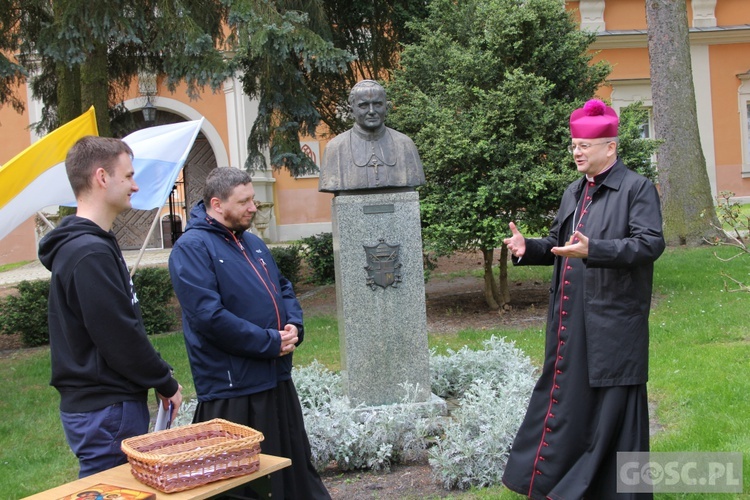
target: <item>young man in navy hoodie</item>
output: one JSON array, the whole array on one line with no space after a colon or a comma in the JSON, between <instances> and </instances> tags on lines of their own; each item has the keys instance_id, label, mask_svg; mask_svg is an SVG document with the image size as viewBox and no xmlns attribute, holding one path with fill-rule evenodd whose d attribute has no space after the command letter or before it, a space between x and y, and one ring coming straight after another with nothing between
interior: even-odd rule
<instances>
[{"instance_id":1,"label":"young man in navy hoodie","mask_svg":"<svg viewBox=\"0 0 750 500\"><path fill-rule=\"evenodd\" d=\"M66 172L77 201L77 215L69 216L40 241L39 259L51 273L48 315L51 353L51 384L61 393L60 414L66 438L80 465L79 478L128 462L120 447L123 439L148 432L149 418L147 400L149 388L155 388L165 409L172 403L174 417L182 401L181 387L172 376L171 368L154 349L146 334L137 297L126 264L111 228L118 214L131 207L130 198L137 190L132 163L132 149L119 139L88 136L79 140L69 151L66 158Z\"/></svg>"}]
</instances>

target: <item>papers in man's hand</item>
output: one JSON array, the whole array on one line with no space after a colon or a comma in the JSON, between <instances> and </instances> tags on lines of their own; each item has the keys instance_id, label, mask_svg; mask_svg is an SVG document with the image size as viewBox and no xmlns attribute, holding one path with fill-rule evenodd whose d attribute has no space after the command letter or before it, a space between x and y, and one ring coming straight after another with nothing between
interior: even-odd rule
<instances>
[{"instance_id":1,"label":"papers in man's hand","mask_svg":"<svg viewBox=\"0 0 750 500\"><path fill-rule=\"evenodd\" d=\"M154 431L158 431L168 429L170 428L171 424L173 408L173 403L170 401L167 409L165 410L160 400L158 406L158 410L154 428Z\"/></svg>"}]
</instances>

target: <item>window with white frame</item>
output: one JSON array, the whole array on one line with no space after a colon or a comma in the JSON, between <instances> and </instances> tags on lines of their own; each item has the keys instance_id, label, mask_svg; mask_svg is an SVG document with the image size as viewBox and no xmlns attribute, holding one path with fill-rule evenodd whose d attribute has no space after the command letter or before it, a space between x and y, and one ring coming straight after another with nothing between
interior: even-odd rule
<instances>
[{"instance_id":1,"label":"window with white frame","mask_svg":"<svg viewBox=\"0 0 750 500\"><path fill-rule=\"evenodd\" d=\"M644 106L644 108L647 112L647 116L644 122L640 126L640 135L641 139L650 139L654 138L653 133L653 120L652 107L648 106L648 107Z\"/></svg>"},{"instance_id":2,"label":"window with white frame","mask_svg":"<svg viewBox=\"0 0 750 500\"><path fill-rule=\"evenodd\" d=\"M614 80L610 81L613 90L611 96L612 106L620 116L622 109L636 102L640 102L642 107L646 109L648 113L646 121L641 126L641 138L655 139L653 119L651 87L649 79L630 79L628 80ZM655 152L650 160L656 165L657 159Z\"/></svg>"}]
</instances>

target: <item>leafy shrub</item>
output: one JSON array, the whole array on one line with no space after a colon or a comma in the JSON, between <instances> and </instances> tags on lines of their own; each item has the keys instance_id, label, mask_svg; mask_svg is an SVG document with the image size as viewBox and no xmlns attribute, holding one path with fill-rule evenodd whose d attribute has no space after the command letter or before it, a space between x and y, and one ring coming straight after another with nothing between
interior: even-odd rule
<instances>
[{"instance_id":1,"label":"leafy shrub","mask_svg":"<svg viewBox=\"0 0 750 500\"><path fill-rule=\"evenodd\" d=\"M417 393L404 386L403 404L384 406L376 409L352 408L343 392L341 376L328 370L316 361L308 366L294 369L294 379L301 402L315 467L320 471L334 461L340 470L367 468L387 470L393 463L428 456L435 477L448 489L500 483L510 446L524 415L535 380L534 370L528 358L512 344L494 337L484 342L485 350L473 351L466 348L441 356L431 352L432 392L444 396L459 396L459 407L450 418L443 418L427 410L438 411L436 404L419 407L409 404Z\"/></svg>"},{"instance_id":2,"label":"leafy shrub","mask_svg":"<svg viewBox=\"0 0 750 500\"><path fill-rule=\"evenodd\" d=\"M445 489L467 489L472 486L481 487L500 484L512 442L525 414L529 397L519 397L518 391L509 386L498 387L478 378L471 385L461 400L461 404L445 427L443 436L439 437L435 446L429 450L429 462L433 470L433 476L441 482ZM530 393L532 388L530 383L524 387Z\"/></svg>"},{"instance_id":3,"label":"leafy shrub","mask_svg":"<svg viewBox=\"0 0 750 500\"><path fill-rule=\"evenodd\" d=\"M146 331L149 335L170 331L176 323L177 317L174 308L170 306L170 302L175 298L168 269L161 267L145 267L138 269L133 278L136 292L139 302Z\"/></svg>"},{"instance_id":4,"label":"leafy shrub","mask_svg":"<svg viewBox=\"0 0 750 500\"><path fill-rule=\"evenodd\" d=\"M376 408L352 407L347 397L343 395L341 376L331 372L316 362L307 367L299 369L295 368L294 377L301 403L311 446L313 465L320 471L334 461L340 470L368 469L377 470L389 470L391 464L423 455L430 438L437 432L437 406L430 414L428 409L422 408L419 415L415 415L415 407L411 405L417 392L402 386L404 393L402 404L384 406Z\"/></svg>"},{"instance_id":5,"label":"leafy shrub","mask_svg":"<svg viewBox=\"0 0 750 500\"><path fill-rule=\"evenodd\" d=\"M484 349L474 351L465 346L458 351L448 350L446 355L436 355L433 350L430 357L431 386L434 393L442 398L459 397L466 392L475 380L482 379L498 387L508 384L515 380L519 373L531 379L535 378L534 369L526 355L511 342L494 336L483 342Z\"/></svg>"},{"instance_id":6,"label":"leafy shrub","mask_svg":"<svg viewBox=\"0 0 750 500\"><path fill-rule=\"evenodd\" d=\"M482 487L500 483L512 442L525 414L529 398L535 382L535 370L526 356L512 344L493 336L484 343L485 349L481 351L472 351L465 347L457 352L451 351L445 356L432 356L430 361L433 392L442 396L461 396L459 408L445 427L443 435L436 439L436 446L429 450L429 462L433 469L433 475L448 489L455 488L466 489L472 486Z\"/></svg>"},{"instance_id":7,"label":"leafy shrub","mask_svg":"<svg viewBox=\"0 0 750 500\"><path fill-rule=\"evenodd\" d=\"M10 335L20 333L23 345L27 347L34 347L49 344L49 338L47 316L50 280L38 280L36 281L22 281L15 286L19 294L7 296L0 304L0 332Z\"/></svg>"},{"instance_id":8,"label":"leafy shrub","mask_svg":"<svg viewBox=\"0 0 750 500\"><path fill-rule=\"evenodd\" d=\"M299 244L294 244L289 246L275 247L270 248L271 253L282 275L288 279L293 285L299 282L302 259L302 248Z\"/></svg>"},{"instance_id":9,"label":"leafy shrub","mask_svg":"<svg viewBox=\"0 0 750 500\"><path fill-rule=\"evenodd\" d=\"M335 269L334 262L332 233L321 233L300 240L305 247L305 259L312 273L311 282L318 284L326 284L335 282Z\"/></svg>"}]
</instances>

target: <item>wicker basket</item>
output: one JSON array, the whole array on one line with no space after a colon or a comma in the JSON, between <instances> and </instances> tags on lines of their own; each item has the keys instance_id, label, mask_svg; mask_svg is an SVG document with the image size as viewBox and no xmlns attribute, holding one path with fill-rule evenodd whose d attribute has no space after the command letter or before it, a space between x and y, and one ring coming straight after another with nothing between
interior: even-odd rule
<instances>
[{"instance_id":1,"label":"wicker basket","mask_svg":"<svg viewBox=\"0 0 750 500\"><path fill-rule=\"evenodd\" d=\"M151 433L126 439L122 443L122 449L128 458L132 473L137 480L160 491L168 493L186 490L215 481L255 472L259 467L260 442L264 439L263 434L251 428L220 419L214 419L209 421Z\"/></svg>"}]
</instances>

